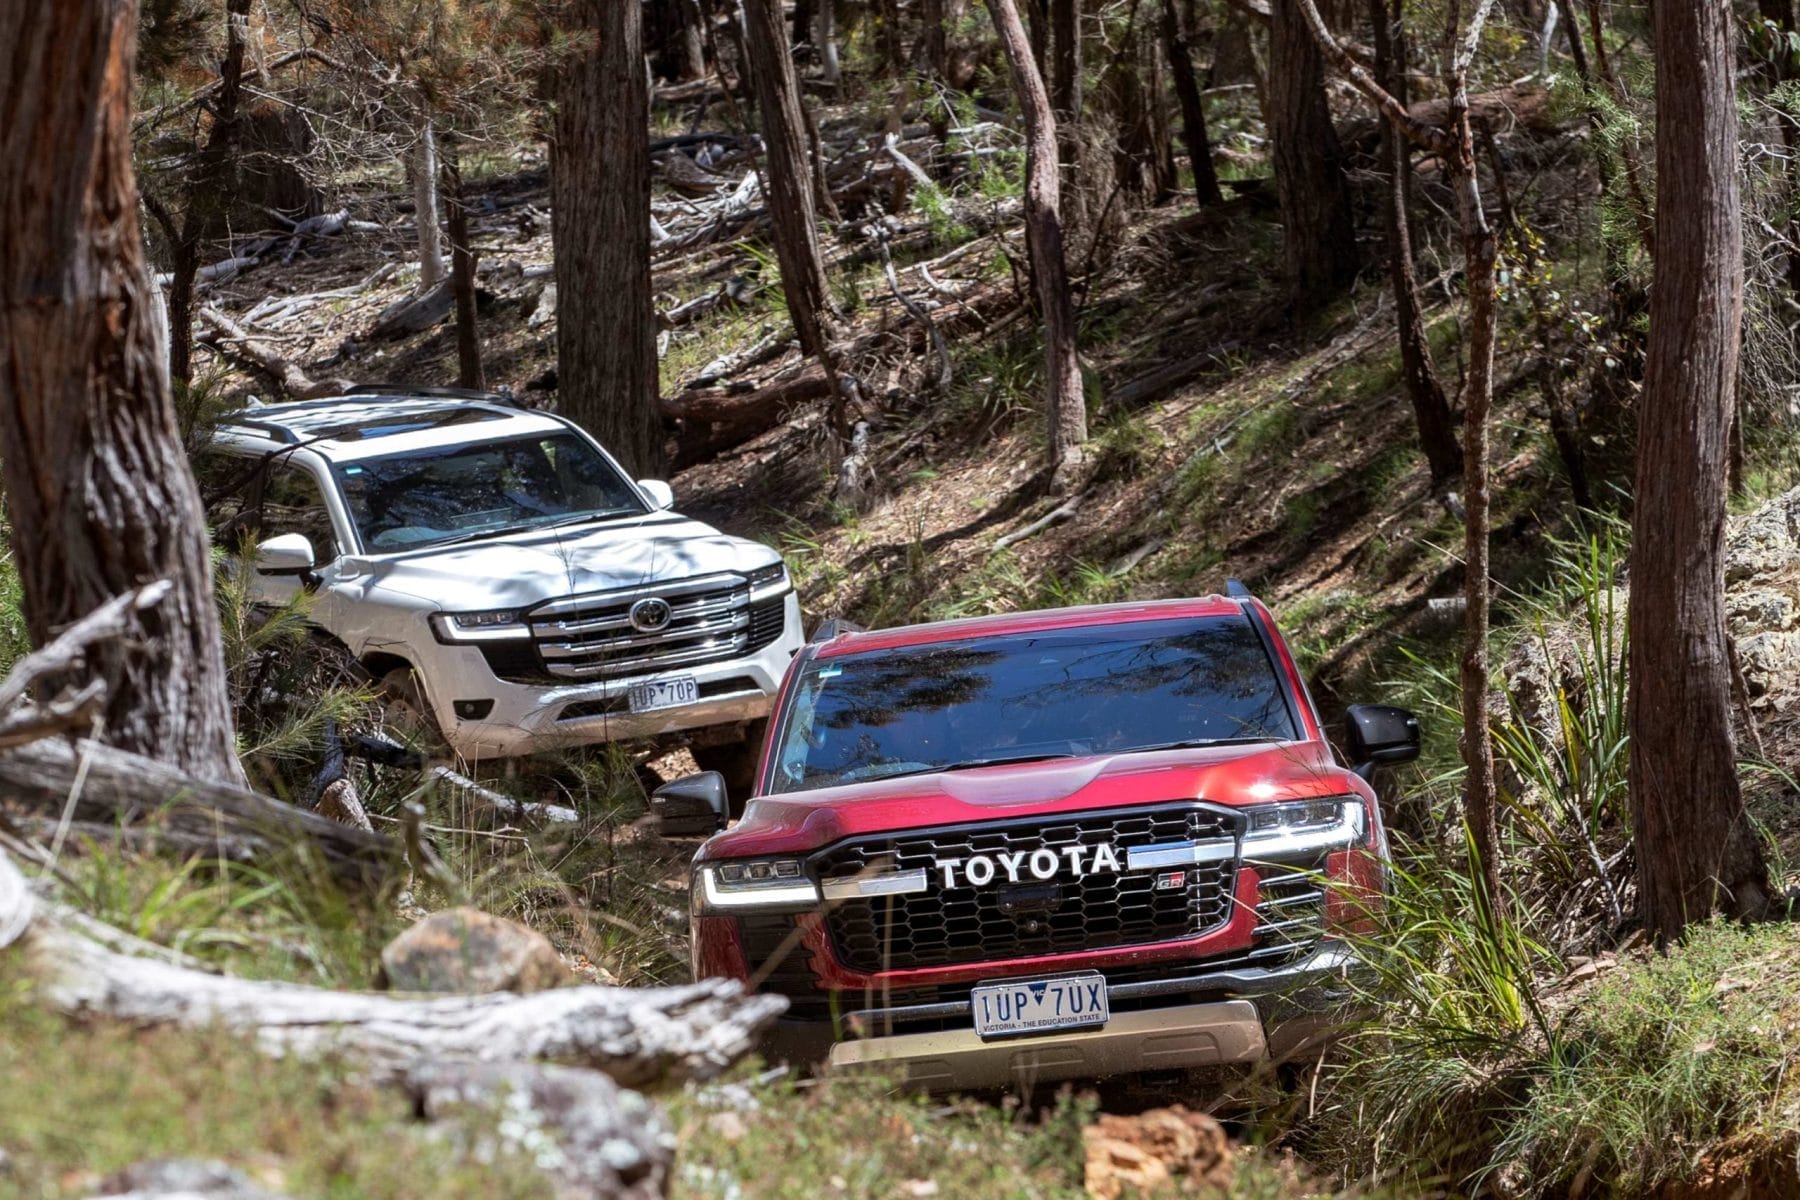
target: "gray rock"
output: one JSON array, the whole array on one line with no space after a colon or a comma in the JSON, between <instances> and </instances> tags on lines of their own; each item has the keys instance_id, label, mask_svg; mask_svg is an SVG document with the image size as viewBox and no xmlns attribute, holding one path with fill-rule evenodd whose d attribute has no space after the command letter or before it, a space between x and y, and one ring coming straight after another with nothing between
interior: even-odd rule
<instances>
[{"instance_id":1,"label":"gray rock","mask_svg":"<svg viewBox=\"0 0 1800 1200\"><path fill-rule=\"evenodd\" d=\"M383 976L388 987L397 991L447 993L531 992L573 983L573 975L545 936L520 924L466 906L431 914L395 938L382 951Z\"/></svg>"},{"instance_id":2,"label":"gray rock","mask_svg":"<svg viewBox=\"0 0 1800 1200\"><path fill-rule=\"evenodd\" d=\"M1727 534L1726 578L1728 585L1793 572L1800 563L1800 487L1764 504L1750 514L1732 522Z\"/></svg>"},{"instance_id":3,"label":"gray rock","mask_svg":"<svg viewBox=\"0 0 1800 1200\"><path fill-rule=\"evenodd\" d=\"M1789 590L1771 587L1751 587L1738 590L1728 590L1726 598L1727 617L1732 635L1741 639L1762 632L1791 630L1800 625L1800 600Z\"/></svg>"},{"instance_id":4,"label":"gray rock","mask_svg":"<svg viewBox=\"0 0 1800 1200\"><path fill-rule=\"evenodd\" d=\"M473 1117L469 1125L492 1143L470 1147L480 1154L492 1146L527 1155L550 1176L558 1196L572 1200L600 1197L642 1200L666 1196L677 1141L661 1111L640 1094L623 1088L599 1072L553 1065L437 1062L419 1064L408 1070L404 1083L424 1118L436 1120Z\"/></svg>"},{"instance_id":5,"label":"gray rock","mask_svg":"<svg viewBox=\"0 0 1800 1200\"><path fill-rule=\"evenodd\" d=\"M526 318L527 328L537 330L555 319L557 307L557 288L554 282L550 282L534 293L528 292L521 298L521 312Z\"/></svg>"},{"instance_id":6,"label":"gray rock","mask_svg":"<svg viewBox=\"0 0 1800 1200\"><path fill-rule=\"evenodd\" d=\"M244 1173L221 1162L179 1159L161 1159L135 1164L107 1179L97 1200L282 1200L274 1194L255 1184Z\"/></svg>"},{"instance_id":7,"label":"gray rock","mask_svg":"<svg viewBox=\"0 0 1800 1200\"><path fill-rule=\"evenodd\" d=\"M1748 691L1753 699L1767 701L1770 707L1785 709L1792 700L1800 683L1800 632L1767 631L1739 638L1737 648Z\"/></svg>"}]
</instances>

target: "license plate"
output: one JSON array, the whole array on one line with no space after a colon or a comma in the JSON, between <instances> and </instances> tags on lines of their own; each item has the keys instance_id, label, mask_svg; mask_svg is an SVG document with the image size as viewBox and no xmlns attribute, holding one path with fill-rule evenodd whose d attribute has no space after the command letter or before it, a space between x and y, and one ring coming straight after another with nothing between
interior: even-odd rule
<instances>
[{"instance_id":1,"label":"license plate","mask_svg":"<svg viewBox=\"0 0 1800 1200\"><path fill-rule=\"evenodd\" d=\"M1016 980L975 986L971 992L975 1031L984 1040L1104 1026L1110 1016L1105 980L1101 974L1090 973L1033 980Z\"/></svg>"},{"instance_id":2,"label":"license plate","mask_svg":"<svg viewBox=\"0 0 1800 1200\"><path fill-rule=\"evenodd\" d=\"M695 677L675 677L666 679L635 683L630 686L628 697L629 708L632 713L643 713L695 703L698 699L698 686Z\"/></svg>"}]
</instances>

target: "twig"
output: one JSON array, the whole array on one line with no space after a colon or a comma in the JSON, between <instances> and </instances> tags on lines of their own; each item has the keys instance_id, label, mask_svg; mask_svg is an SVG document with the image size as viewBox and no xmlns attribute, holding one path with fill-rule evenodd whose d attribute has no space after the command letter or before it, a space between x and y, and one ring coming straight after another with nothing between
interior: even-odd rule
<instances>
[{"instance_id":1,"label":"twig","mask_svg":"<svg viewBox=\"0 0 1800 1200\"><path fill-rule=\"evenodd\" d=\"M939 392L948 389L953 377L952 362L946 342L939 328L926 309L902 290L895 272L885 230L878 226L876 235L880 248L884 274L892 292L907 313L924 326L939 363L938 372L931 385Z\"/></svg>"}]
</instances>

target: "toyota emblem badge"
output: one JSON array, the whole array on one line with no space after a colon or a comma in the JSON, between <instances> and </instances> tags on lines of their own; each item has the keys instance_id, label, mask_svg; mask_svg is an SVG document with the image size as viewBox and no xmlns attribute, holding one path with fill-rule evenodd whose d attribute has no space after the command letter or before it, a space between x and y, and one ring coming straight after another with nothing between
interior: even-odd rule
<instances>
[{"instance_id":1,"label":"toyota emblem badge","mask_svg":"<svg viewBox=\"0 0 1800 1200\"><path fill-rule=\"evenodd\" d=\"M632 605L629 611L629 620L637 631L649 633L661 631L669 625L673 615L670 603L659 597L650 597L638 601Z\"/></svg>"}]
</instances>

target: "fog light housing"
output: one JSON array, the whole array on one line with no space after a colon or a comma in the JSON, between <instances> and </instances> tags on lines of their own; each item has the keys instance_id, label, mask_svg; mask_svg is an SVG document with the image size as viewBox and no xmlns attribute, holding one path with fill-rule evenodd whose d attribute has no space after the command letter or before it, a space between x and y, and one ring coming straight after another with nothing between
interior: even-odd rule
<instances>
[{"instance_id":1,"label":"fog light housing","mask_svg":"<svg viewBox=\"0 0 1800 1200\"><path fill-rule=\"evenodd\" d=\"M480 720L486 718L492 711L496 702L492 699L464 699L453 701L453 711L458 718L464 720Z\"/></svg>"}]
</instances>

